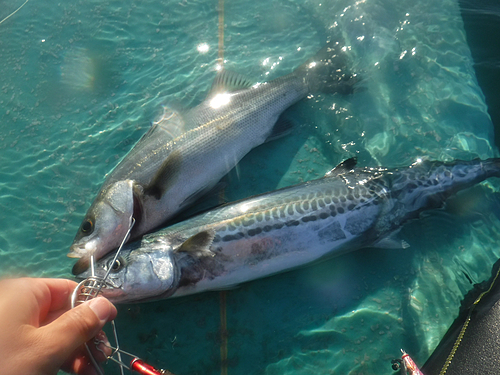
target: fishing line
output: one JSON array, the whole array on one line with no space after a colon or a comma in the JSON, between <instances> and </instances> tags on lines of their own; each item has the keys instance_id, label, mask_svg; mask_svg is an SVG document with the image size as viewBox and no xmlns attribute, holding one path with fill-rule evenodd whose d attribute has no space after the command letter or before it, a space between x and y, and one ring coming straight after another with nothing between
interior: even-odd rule
<instances>
[{"instance_id":1,"label":"fishing line","mask_svg":"<svg viewBox=\"0 0 500 375\"><path fill-rule=\"evenodd\" d=\"M221 357L221 375L228 375L228 365L227 361L228 355L228 339L227 324L226 305L227 307L226 301L226 297L227 291L220 291L220 309L221 331L220 329L221 341L220 351Z\"/></svg>"},{"instance_id":2,"label":"fishing line","mask_svg":"<svg viewBox=\"0 0 500 375\"><path fill-rule=\"evenodd\" d=\"M30 0L26 0L22 5L13 12L6 17L0 21L0 25L1 24L16 13Z\"/></svg>"}]
</instances>

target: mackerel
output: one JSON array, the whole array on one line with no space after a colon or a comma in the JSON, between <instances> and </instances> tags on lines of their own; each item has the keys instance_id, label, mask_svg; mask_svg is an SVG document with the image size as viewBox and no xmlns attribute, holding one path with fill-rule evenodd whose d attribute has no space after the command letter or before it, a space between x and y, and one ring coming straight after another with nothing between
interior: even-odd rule
<instances>
[{"instance_id":1,"label":"mackerel","mask_svg":"<svg viewBox=\"0 0 500 375\"><path fill-rule=\"evenodd\" d=\"M108 269L112 269L102 294L115 303L134 302L180 296L212 290L224 289L249 281L292 269L321 259L366 247L407 247L406 241L398 241L391 237L408 221L417 218L422 211L441 207L449 196L493 176L500 177L500 159L446 162L422 161L405 168L355 168L355 159L350 159L335 168L322 178L229 204L145 236L140 241L124 246L116 262L112 263L113 255L105 257L96 264L96 275L102 277ZM88 272L78 276L86 279Z\"/></svg>"}]
</instances>

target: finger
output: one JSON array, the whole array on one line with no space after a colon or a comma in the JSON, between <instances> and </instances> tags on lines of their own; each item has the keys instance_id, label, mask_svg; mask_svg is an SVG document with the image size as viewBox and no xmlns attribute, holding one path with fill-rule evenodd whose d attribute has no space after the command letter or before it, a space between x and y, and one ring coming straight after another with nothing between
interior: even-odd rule
<instances>
[{"instance_id":1,"label":"finger","mask_svg":"<svg viewBox=\"0 0 500 375\"><path fill-rule=\"evenodd\" d=\"M60 316L61 312L71 309L71 295L78 284L72 280L64 279L38 279L47 288L50 295L49 298L45 295L43 300L38 299L38 302L41 307L39 318L40 318L39 325L47 324L47 317L56 311ZM53 317L48 317L52 320L53 320Z\"/></svg>"},{"instance_id":2,"label":"finger","mask_svg":"<svg viewBox=\"0 0 500 375\"><path fill-rule=\"evenodd\" d=\"M80 346L74 353L61 367L62 370L69 373L73 373L81 375L98 375L94 365L89 358L87 348L84 346ZM108 356L112 354L112 350L109 346L108 340L104 332L101 331L96 335L96 339L107 344L105 347L103 343L99 344L99 348L103 351L98 350L94 344L94 339L86 343L91 352L93 357L98 363L102 363L107 360Z\"/></svg>"},{"instance_id":3,"label":"finger","mask_svg":"<svg viewBox=\"0 0 500 375\"><path fill-rule=\"evenodd\" d=\"M50 350L54 360L61 364L80 346L94 337L101 330L105 323L115 318L116 314L116 308L106 299L102 297L98 297L82 304L68 311L51 323L41 328L40 329L44 346Z\"/></svg>"},{"instance_id":4,"label":"finger","mask_svg":"<svg viewBox=\"0 0 500 375\"><path fill-rule=\"evenodd\" d=\"M70 280L62 279L47 279L25 278L0 280L0 289L2 293L0 297L0 308L9 316L4 316L12 323L18 322L27 323L36 327L44 320L47 312L63 308L69 308L69 297L72 291L76 287L76 283ZM13 305L11 301L17 301ZM3 308L5 303L9 305Z\"/></svg>"},{"instance_id":5,"label":"finger","mask_svg":"<svg viewBox=\"0 0 500 375\"><path fill-rule=\"evenodd\" d=\"M53 322L53 321L57 319L67 311L69 311L66 309L60 309L62 310L53 311L48 313L45 318L43 322L40 322L40 327L44 326Z\"/></svg>"},{"instance_id":6,"label":"finger","mask_svg":"<svg viewBox=\"0 0 500 375\"><path fill-rule=\"evenodd\" d=\"M97 375L98 373L96 370L94 365L89 358L85 346L81 346L61 367L61 371L62 370L68 373L83 375Z\"/></svg>"},{"instance_id":7,"label":"finger","mask_svg":"<svg viewBox=\"0 0 500 375\"><path fill-rule=\"evenodd\" d=\"M87 342L87 347L91 352L93 357L98 363L105 362L108 358L113 352L110 346L110 344L105 333L101 329L94 338ZM84 353L87 353L86 349Z\"/></svg>"},{"instance_id":8,"label":"finger","mask_svg":"<svg viewBox=\"0 0 500 375\"><path fill-rule=\"evenodd\" d=\"M8 321L11 326L22 324L29 324L38 327L40 313L47 312L50 304L45 302L50 299L50 291L40 279L22 278L18 279L11 279L0 281L0 290L2 290L0 297L0 308L3 312L3 320Z\"/></svg>"},{"instance_id":9,"label":"finger","mask_svg":"<svg viewBox=\"0 0 500 375\"><path fill-rule=\"evenodd\" d=\"M53 311L63 309L69 309L71 306L71 295L78 284L72 280L64 279L42 279L45 283L49 290L51 294L51 302L49 311Z\"/></svg>"},{"instance_id":10,"label":"finger","mask_svg":"<svg viewBox=\"0 0 500 375\"><path fill-rule=\"evenodd\" d=\"M104 331L101 330L95 337L94 340L95 344L89 345L91 351L94 357L97 361L102 362L106 361L113 352L111 345Z\"/></svg>"}]
</instances>

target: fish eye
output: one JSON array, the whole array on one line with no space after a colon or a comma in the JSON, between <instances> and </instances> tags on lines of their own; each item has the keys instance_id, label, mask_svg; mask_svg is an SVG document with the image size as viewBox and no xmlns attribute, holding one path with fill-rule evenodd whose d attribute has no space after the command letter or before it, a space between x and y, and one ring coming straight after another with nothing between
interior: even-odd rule
<instances>
[{"instance_id":1,"label":"fish eye","mask_svg":"<svg viewBox=\"0 0 500 375\"><path fill-rule=\"evenodd\" d=\"M120 257L116 259L114 263L112 263L113 260L111 259L108 263L108 269L110 269L112 273L116 273L120 271L123 267L124 266L124 262L122 258Z\"/></svg>"},{"instance_id":2,"label":"fish eye","mask_svg":"<svg viewBox=\"0 0 500 375\"><path fill-rule=\"evenodd\" d=\"M93 229L93 223L90 219L86 219L82 224L81 227L81 231L86 234L88 234L92 233Z\"/></svg>"}]
</instances>

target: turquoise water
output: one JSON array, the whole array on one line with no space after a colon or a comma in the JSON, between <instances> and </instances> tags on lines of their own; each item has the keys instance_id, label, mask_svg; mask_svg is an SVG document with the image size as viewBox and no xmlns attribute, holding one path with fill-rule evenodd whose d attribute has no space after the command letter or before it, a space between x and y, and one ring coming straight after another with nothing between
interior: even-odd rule
<instances>
[{"instance_id":1,"label":"turquoise water","mask_svg":"<svg viewBox=\"0 0 500 375\"><path fill-rule=\"evenodd\" d=\"M167 107L183 110L202 101L212 82L217 55L218 17L216 1L69 1L57 3L41 0L30 0L21 10L0 25L0 207L2 211L0 238L0 275L69 277L73 261L65 256L80 223L105 176ZM494 157L493 127L477 80L456 1L345 1L233 1L225 3L225 66L259 82L287 74L322 47L327 38L343 37L354 66L363 78L364 90L351 96L316 95L292 108L287 115L296 126L292 135L260 147L247 156L230 175L225 199L233 200L318 177L344 159L357 155L359 165L405 166L420 157L445 160ZM458 313L459 302L474 283L487 279L500 251L497 246L500 235L498 181L491 180L453 198L446 207L404 227L401 235L412 246L408 249L367 249L296 271L249 283L227 292L228 374L391 374L390 359L398 357L402 347L419 363L424 362ZM220 374L220 293L207 294L146 304L122 306L117 321L122 347L175 374ZM22 0L3 2L0 20L23 4ZM109 364L106 373L118 373L115 365ZM207 44L208 52L200 52L197 47Z\"/></svg>"}]
</instances>

